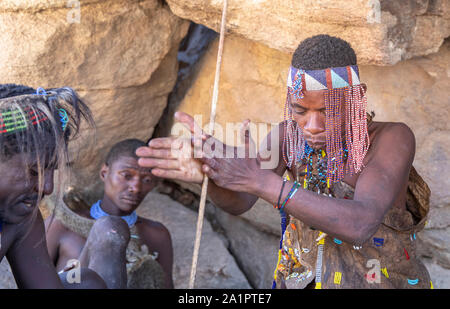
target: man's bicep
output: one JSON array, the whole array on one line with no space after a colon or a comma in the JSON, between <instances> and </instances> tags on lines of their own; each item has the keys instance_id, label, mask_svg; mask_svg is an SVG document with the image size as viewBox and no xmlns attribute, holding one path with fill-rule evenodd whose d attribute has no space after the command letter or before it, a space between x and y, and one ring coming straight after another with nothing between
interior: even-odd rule
<instances>
[{"instance_id":1,"label":"man's bicep","mask_svg":"<svg viewBox=\"0 0 450 309\"><path fill-rule=\"evenodd\" d=\"M43 221L39 212L37 216L33 221L31 230L26 232L22 237L17 240L7 254L7 258L16 281L18 288L61 288L62 285L47 251L45 236L45 231Z\"/></svg>"},{"instance_id":2,"label":"man's bicep","mask_svg":"<svg viewBox=\"0 0 450 309\"><path fill-rule=\"evenodd\" d=\"M60 241L62 231L60 230L59 225L60 225L56 218L55 219L52 215L45 220L45 222L46 242L49 255L53 263L56 265L57 260Z\"/></svg>"},{"instance_id":3,"label":"man's bicep","mask_svg":"<svg viewBox=\"0 0 450 309\"><path fill-rule=\"evenodd\" d=\"M356 184L355 191L354 200L360 201L371 207L375 207L378 215L382 217L393 205L396 200L405 188L414 157L415 145L414 135L399 124L391 129L378 139L375 152L365 168L361 173Z\"/></svg>"}]
</instances>

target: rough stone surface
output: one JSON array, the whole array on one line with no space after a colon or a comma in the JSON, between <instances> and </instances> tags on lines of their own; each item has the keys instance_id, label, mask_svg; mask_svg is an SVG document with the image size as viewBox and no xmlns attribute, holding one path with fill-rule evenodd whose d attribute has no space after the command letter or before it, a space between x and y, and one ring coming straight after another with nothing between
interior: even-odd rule
<instances>
[{"instance_id":1,"label":"rough stone surface","mask_svg":"<svg viewBox=\"0 0 450 309\"><path fill-rule=\"evenodd\" d=\"M450 172L447 162L450 156L450 128L448 122L448 105L450 74L450 41L447 40L437 53L408 60L389 67L369 66L360 66L362 81L368 85L369 110L374 110L376 114L375 121L386 121L405 122L416 135L416 152L414 165L431 188L431 212L427 228L417 236L422 248L420 252L423 256L434 256L433 263L439 263L440 267L449 268L450 250L448 207L450 198L446 185ZM216 122L225 128L227 121L240 122L247 118L256 123L261 122L276 123L282 120L282 109L285 99L285 82L290 59L289 55L233 35L226 37L224 52ZM192 85L178 109L188 113L202 115L203 126L208 123L217 48L215 41L205 56ZM260 230L275 234L278 230L278 217L268 210L272 207L262 200L259 206L242 216ZM231 244L236 240L230 239Z\"/></svg>"},{"instance_id":2,"label":"rough stone surface","mask_svg":"<svg viewBox=\"0 0 450 309\"><path fill-rule=\"evenodd\" d=\"M8 262L6 258L3 258L3 259L0 264L0 289L16 289L17 287Z\"/></svg>"},{"instance_id":3,"label":"rough stone surface","mask_svg":"<svg viewBox=\"0 0 450 309\"><path fill-rule=\"evenodd\" d=\"M175 288L188 288L196 229L197 213L184 207L180 204L171 200L168 196L152 192L146 198L143 203L138 209L138 214L163 223L169 230L171 234L174 251L174 265L173 272ZM204 223L197 269L195 288L223 288L227 289L242 288L240 289L250 288L248 281L242 273L233 257L228 251L220 237L213 230L209 222L205 219Z\"/></svg>"},{"instance_id":4,"label":"rough stone surface","mask_svg":"<svg viewBox=\"0 0 450 309\"><path fill-rule=\"evenodd\" d=\"M221 226L225 231L225 235L230 243L230 249L244 273L254 288L261 289L270 289L272 285L274 271L277 263L278 249L281 233L280 227L278 230L278 235L262 231L249 221L241 217L236 217L222 211L218 208L215 208L215 217ZM276 213L272 213L273 218L278 216L278 221L280 216Z\"/></svg>"},{"instance_id":5,"label":"rough stone surface","mask_svg":"<svg viewBox=\"0 0 450 309\"><path fill-rule=\"evenodd\" d=\"M348 1L314 0L287 1L283 0L257 0L253 1L228 1L227 28L229 32L263 44L286 53L292 53L301 40L314 35L324 33L341 37L351 43L357 53L360 63L365 64L389 65L410 57L436 52L444 39L450 35L450 4L444 0L406 0L402 1L378 0L354 0ZM168 0L171 10L177 15L219 31L223 1L211 0Z\"/></svg>"},{"instance_id":6,"label":"rough stone surface","mask_svg":"<svg viewBox=\"0 0 450 309\"><path fill-rule=\"evenodd\" d=\"M73 144L72 147L75 158L74 170L79 171L72 180L83 186L97 178L97 172L102 159L101 154L121 138L134 138L149 139L167 103L167 97L175 84L178 68L176 55L179 43L188 30L189 23L172 14L167 5L158 0L145 0L81 1L78 23L76 17L76 8L67 5L67 1L53 1L35 0L33 1L1 1L0 6L0 42L2 49L0 56L0 83L19 83L37 87L47 87L70 86L77 90L93 111L97 126L96 141L89 145L94 148L79 149L79 145ZM92 137L92 130L83 130L83 136Z\"/></svg>"}]
</instances>

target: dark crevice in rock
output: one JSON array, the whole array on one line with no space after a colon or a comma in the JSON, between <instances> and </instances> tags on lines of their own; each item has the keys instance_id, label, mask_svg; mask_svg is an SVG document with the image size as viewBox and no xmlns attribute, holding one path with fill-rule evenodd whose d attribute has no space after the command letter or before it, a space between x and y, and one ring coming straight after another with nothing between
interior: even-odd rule
<instances>
[{"instance_id":1,"label":"dark crevice in rock","mask_svg":"<svg viewBox=\"0 0 450 309\"><path fill-rule=\"evenodd\" d=\"M153 137L169 136L173 121L173 115L195 79L198 68L201 64L202 57L207 50L211 42L216 38L217 34L216 32L202 25L191 22L188 32L184 39L181 41L177 57L179 66L177 81L172 91L169 95L167 105L153 133Z\"/></svg>"}]
</instances>

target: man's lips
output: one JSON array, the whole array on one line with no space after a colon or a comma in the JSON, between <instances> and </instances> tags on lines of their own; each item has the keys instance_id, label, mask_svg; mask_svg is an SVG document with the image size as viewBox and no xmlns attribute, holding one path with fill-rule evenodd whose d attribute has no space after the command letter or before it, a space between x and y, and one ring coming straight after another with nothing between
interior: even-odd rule
<instances>
[{"instance_id":1,"label":"man's lips","mask_svg":"<svg viewBox=\"0 0 450 309\"><path fill-rule=\"evenodd\" d=\"M133 197L122 197L121 199L126 202L132 204L136 204L140 202L141 200L141 199Z\"/></svg>"},{"instance_id":2,"label":"man's lips","mask_svg":"<svg viewBox=\"0 0 450 309\"><path fill-rule=\"evenodd\" d=\"M309 146L324 146L326 143L326 137L319 136L315 136L311 137L305 136L305 138Z\"/></svg>"},{"instance_id":3,"label":"man's lips","mask_svg":"<svg viewBox=\"0 0 450 309\"><path fill-rule=\"evenodd\" d=\"M37 205L37 198L26 198L19 202L20 203L24 205L29 208L32 208Z\"/></svg>"}]
</instances>

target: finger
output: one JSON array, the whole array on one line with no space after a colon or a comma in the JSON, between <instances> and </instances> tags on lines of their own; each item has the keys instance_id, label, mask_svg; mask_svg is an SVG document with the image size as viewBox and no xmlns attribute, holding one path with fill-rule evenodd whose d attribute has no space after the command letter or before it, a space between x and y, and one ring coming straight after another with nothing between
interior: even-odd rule
<instances>
[{"instance_id":1,"label":"finger","mask_svg":"<svg viewBox=\"0 0 450 309\"><path fill-rule=\"evenodd\" d=\"M203 164L203 166L207 166L211 169L212 169L216 170L218 167L218 163L215 159L207 158L201 158L199 159Z\"/></svg>"},{"instance_id":2,"label":"finger","mask_svg":"<svg viewBox=\"0 0 450 309\"><path fill-rule=\"evenodd\" d=\"M178 171L180 170L174 170L164 169L154 168L156 169L152 169L151 173L156 176L162 178L177 180L185 181L187 174L186 176L186 172Z\"/></svg>"},{"instance_id":3,"label":"finger","mask_svg":"<svg viewBox=\"0 0 450 309\"><path fill-rule=\"evenodd\" d=\"M158 138L152 139L149 143L149 148L157 148L162 149L160 148L173 149L180 149L183 143L182 138L174 137L165 137L163 138ZM139 147L142 148L146 148L144 147Z\"/></svg>"},{"instance_id":4,"label":"finger","mask_svg":"<svg viewBox=\"0 0 450 309\"><path fill-rule=\"evenodd\" d=\"M250 127L250 121L251 120L247 119L242 123L240 131L241 140L244 145L246 149L246 153L248 153L250 157L254 157L256 154L256 145L254 141L251 136Z\"/></svg>"},{"instance_id":5,"label":"finger","mask_svg":"<svg viewBox=\"0 0 450 309\"><path fill-rule=\"evenodd\" d=\"M217 172L209 166L205 164L203 165L202 166L202 172L208 176L211 180L213 180L217 179Z\"/></svg>"},{"instance_id":6,"label":"finger","mask_svg":"<svg viewBox=\"0 0 450 309\"><path fill-rule=\"evenodd\" d=\"M194 118L190 115L186 113L178 111L174 115L176 120L180 122L195 136L205 138L207 136L203 137L205 134L201 128L194 120Z\"/></svg>"},{"instance_id":7,"label":"finger","mask_svg":"<svg viewBox=\"0 0 450 309\"><path fill-rule=\"evenodd\" d=\"M145 158L139 158L138 161L138 165L142 166L140 167L152 168L171 169L175 169L175 170L180 168L180 164L178 160L169 159L165 159Z\"/></svg>"},{"instance_id":8,"label":"finger","mask_svg":"<svg viewBox=\"0 0 450 309\"><path fill-rule=\"evenodd\" d=\"M140 157L160 158L167 159L177 159L181 151L168 149L160 148L162 149L146 147L141 147L136 150L136 154Z\"/></svg>"}]
</instances>

